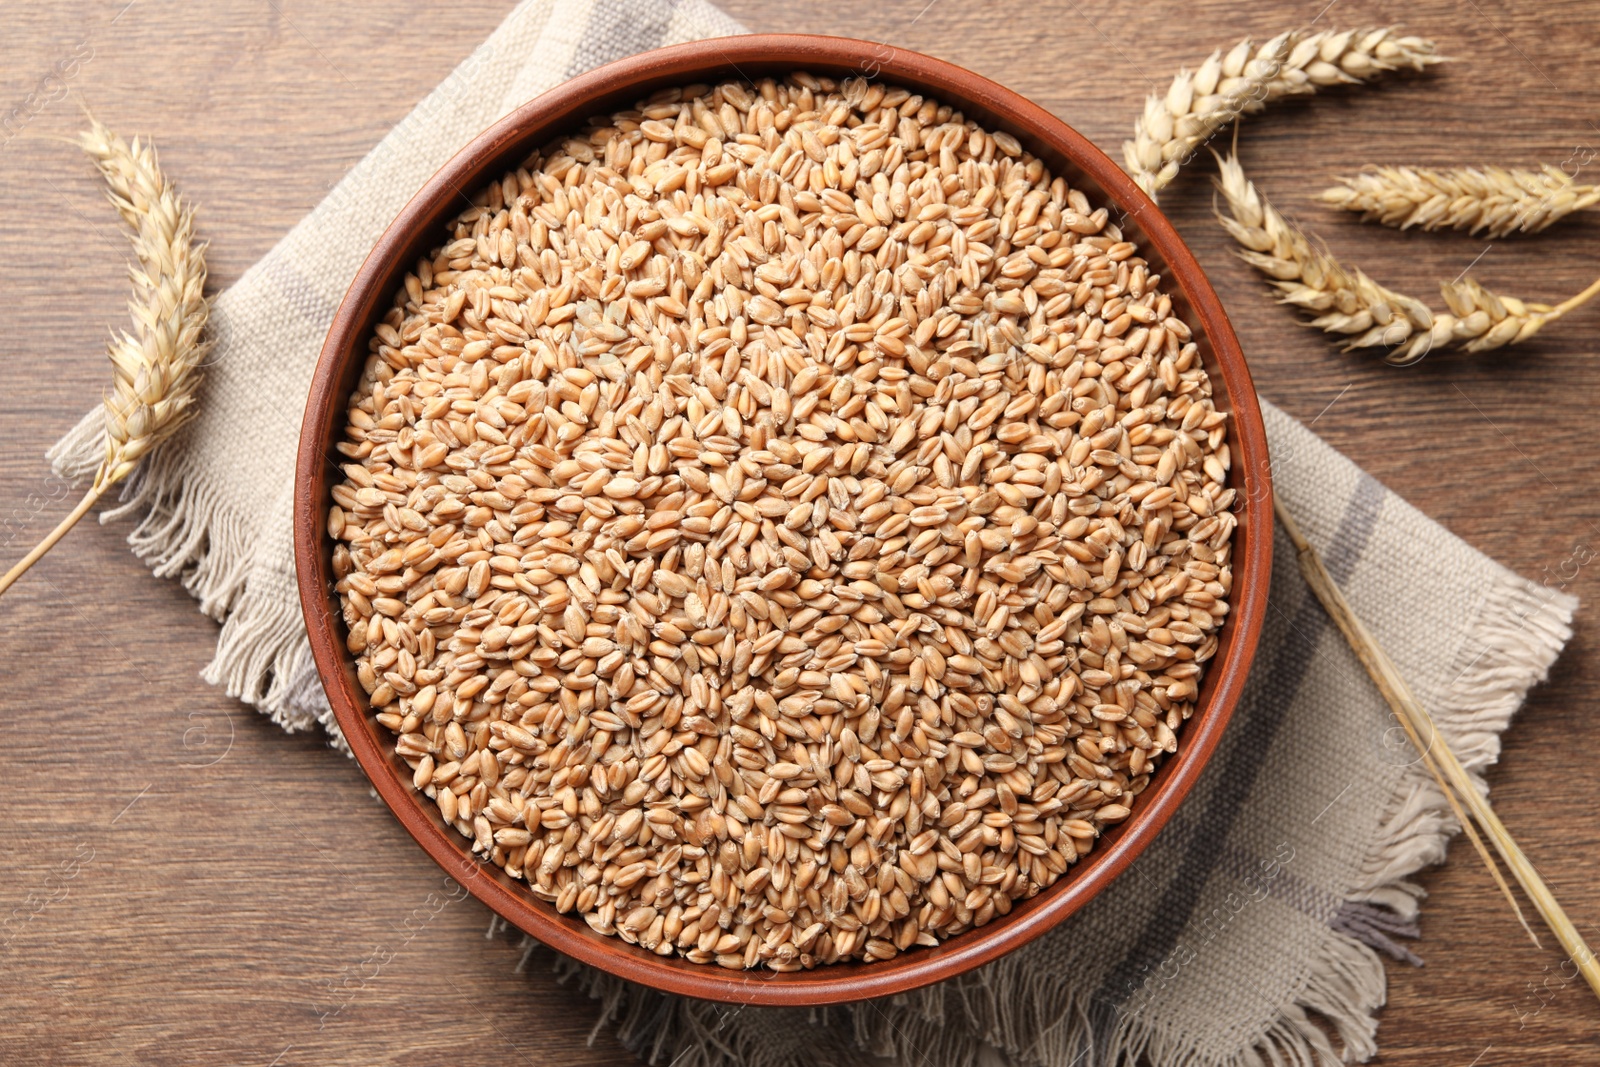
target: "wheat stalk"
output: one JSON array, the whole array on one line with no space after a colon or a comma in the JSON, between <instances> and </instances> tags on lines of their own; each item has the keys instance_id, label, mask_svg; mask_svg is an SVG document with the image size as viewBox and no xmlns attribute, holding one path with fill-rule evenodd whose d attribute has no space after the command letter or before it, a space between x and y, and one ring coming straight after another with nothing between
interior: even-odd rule
<instances>
[{"instance_id":1,"label":"wheat stalk","mask_svg":"<svg viewBox=\"0 0 1600 1067\"><path fill-rule=\"evenodd\" d=\"M1529 935L1534 937L1502 876L1462 812L1470 812L1558 941L1596 995L1600 997L1600 962L1486 799L1475 786L1464 766L1444 741L1428 711L1417 701L1397 667L1355 614L1313 547L1304 537L1280 500L1273 500L1279 522L1297 550L1298 564L1307 582L1384 697L1447 798Z\"/></svg>"},{"instance_id":2,"label":"wheat stalk","mask_svg":"<svg viewBox=\"0 0 1600 1067\"><path fill-rule=\"evenodd\" d=\"M1268 102L1285 96L1311 93L1322 87L1361 82L1396 69L1422 70L1441 60L1431 39L1397 35L1393 27L1313 32L1298 30L1280 34L1258 46L1247 38L1226 51L1214 51L1196 71L1180 70L1165 94L1150 94L1131 140L1124 142L1125 167L1152 199L1175 177L1180 166L1217 131L1243 114L1261 110Z\"/></svg>"},{"instance_id":3,"label":"wheat stalk","mask_svg":"<svg viewBox=\"0 0 1600 1067\"><path fill-rule=\"evenodd\" d=\"M129 228L137 263L130 268L132 332L114 332L107 350L113 367L112 389L104 400L107 447L92 484L74 510L36 547L0 579L1 594L64 535L113 486L125 478L145 455L175 432L189 418L208 346L203 332L210 308L203 294L206 272L203 244L195 241L192 207L184 202L161 170L153 146L136 138L131 145L95 120L77 143L95 162L108 187L108 197Z\"/></svg>"},{"instance_id":4,"label":"wheat stalk","mask_svg":"<svg viewBox=\"0 0 1600 1067\"><path fill-rule=\"evenodd\" d=\"M1378 284L1359 269L1346 267L1275 209L1246 176L1235 154L1217 156L1219 172L1216 182L1230 213L1217 212L1219 220L1241 247L1241 256L1271 281L1283 301L1316 315L1309 324L1326 332L1348 336L1344 348L1388 347L1385 361L1401 367L1416 362L1436 348L1455 344L1475 352L1521 343L1549 323L1600 294L1600 280L1561 304L1550 306L1495 294L1469 278L1441 286L1448 312L1434 313L1421 301Z\"/></svg>"},{"instance_id":5,"label":"wheat stalk","mask_svg":"<svg viewBox=\"0 0 1600 1067\"><path fill-rule=\"evenodd\" d=\"M1563 170L1547 165L1540 170L1465 167L1440 169L1399 166L1372 167L1357 175L1337 177L1340 184L1319 194L1324 202L1396 228L1457 229L1499 238L1514 232L1536 233L1566 216L1600 202L1600 186L1579 184Z\"/></svg>"}]
</instances>

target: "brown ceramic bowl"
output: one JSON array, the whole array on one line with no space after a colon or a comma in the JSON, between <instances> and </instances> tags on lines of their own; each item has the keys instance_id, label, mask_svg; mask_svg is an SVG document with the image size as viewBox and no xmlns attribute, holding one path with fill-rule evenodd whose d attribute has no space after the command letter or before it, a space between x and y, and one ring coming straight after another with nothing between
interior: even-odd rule
<instances>
[{"instance_id":1,"label":"brown ceramic bowl","mask_svg":"<svg viewBox=\"0 0 1600 1067\"><path fill-rule=\"evenodd\" d=\"M1263 620L1268 592L1272 513L1265 433L1245 360L1217 296L1168 220L1115 164L1081 135L1040 107L978 75L931 57L876 43L831 37L772 35L708 40L645 53L583 74L522 107L479 136L429 181L385 232L355 278L336 316L314 375L296 465L295 528L299 591L320 676L341 728L363 770L403 826L444 869L501 916L547 945L600 969L663 991L720 1001L776 1005L820 1005L897 993L953 976L1003 955L1057 925L1110 885L1168 822L1210 758L1241 692ZM515 167L535 149L594 115L631 105L661 87L794 71L837 76L867 76L923 91L993 129L1006 130L1094 201L1127 214L1122 226L1165 278L1175 306L1193 328L1222 405L1231 412L1232 483L1243 506L1235 543L1233 608L1177 754L1163 763L1127 821L1111 830L1060 882L983 927L877 964L843 963L795 973L738 972L661 957L561 915L499 869L472 857L463 838L444 825L432 802L411 789L411 770L393 752L392 736L374 721L356 677L331 579L331 544L324 523L347 400L366 358L369 332L388 308L408 266L442 242L443 224L464 207L463 195Z\"/></svg>"}]
</instances>

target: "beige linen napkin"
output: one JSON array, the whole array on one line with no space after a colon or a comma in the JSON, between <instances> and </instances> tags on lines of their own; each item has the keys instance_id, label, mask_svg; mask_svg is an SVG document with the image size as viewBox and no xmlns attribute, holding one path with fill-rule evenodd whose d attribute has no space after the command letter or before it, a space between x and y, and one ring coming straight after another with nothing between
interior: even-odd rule
<instances>
[{"instance_id":1,"label":"beige linen napkin","mask_svg":"<svg viewBox=\"0 0 1600 1067\"><path fill-rule=\"evenodd\" d=\"M731 1064L778 1067L860 1062L872 1054L923 1067L1002 1063L1071 1067L1133 1063L1142 1053L1158 1064L1309 1064L1370 1057L1385 983L1378 951L1413 959L1393 938L1414 935L1420 891L1406 879L1421 866L1441 861L1453 824L1443 800L1341 639L1297 575L1289 547L1280 538L1268 620L1246 697L1200 784L1156 843L1111 890L1053 933L972 975L906 996L816 1012L736 1008L661 996L566 962L561 964L606 1005L606 1025L647 1058L679 1067ZM313 212L216 302L220 342L193 424L145 463L120 510L140 516L129 543L157 574L179 578L223 628L207 677L293 731L321 724L341 746L311 662L293 581L290 486L300 418L313 364L336 305L377 236L427 177L491 121L570 76L614 58L669 43L742 31L703 0L524 0L465 62L372 150ZM1266 413L1276 485L1359 612L1391 653L1464 761L1479 770L1498 755L1500 731L1564 645L1575 601L1516 577L1423 516L1269 404ZM61 474L89 475L101 456L101 415L94 411L50 452Z\"/></svg>"}]
</instances>

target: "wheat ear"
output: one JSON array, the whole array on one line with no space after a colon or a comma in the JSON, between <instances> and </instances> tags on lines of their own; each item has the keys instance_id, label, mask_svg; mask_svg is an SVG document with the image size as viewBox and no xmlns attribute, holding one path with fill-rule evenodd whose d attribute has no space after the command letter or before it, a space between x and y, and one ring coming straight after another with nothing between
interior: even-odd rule
<instances>
[{"instance_id":1,"label":"wheat ear","mask_svg":"<svg viewBox=\"0 0 1600 1067\"><path fill-rule=\"evenodd\" d=\"M1469 352L1484 351L1521 343L1534 336L1545 326L1600 294L1600 279L1581 292L1557 305L1528 302L1489 290L1470 277L1441 284L1442 295L1449 311L1434 314L1431 328L1414 336L1384 357L1390 365L1405 366L1417 362L1435 348L1457 344Z\"/></svg>"},{"instance_id":2,"label":"wheat ear","mask_svg":"<svg viewBox=\"0 0 1600 1067\"><path fill-rule=\"evenodd\" d=\"M210 308L203 293L206 276L204 245L195 240L192 207L184 202L161 170L153 147L136 138L131 145L96 121L80 136L79 145L95 162L108 186L108 197L129 228L137 262L129 268L134 292L129 304L133 330L114 333L107 350L113 367L113 386L104 400L107 447L92 484L74 511L0 580L1 594L68 531L113 486L125 478L145 455L175 432L190 415L208 346L203 332Z\"/></svg>"},{"instance_id":3,"label":"wheat ear","mask_svg":"<svg viewBox=\"0 0 1600 1067\"><path fill-rule=\"evenodd\" d=\"M1324 331L1348 336L1346 349L1395 345L1432 330L1435 317L1423 302L1382 286L1357 269L1348 269L1329 253L1314 246L1304 232L1284 218L1261 194L1245 174L1236 155L1217 156L1219 175L1215 182L1232 214L1217 213L1220 222L1242 247L1241 256L1270 280L1283 301L1315 315L1310 324Z\"/></svg>"},{"instance_id":4,"label":"wheat ear","mask_svg":"<svg viewBox=\"0 0 1600 1067\"><path fill-rule=\"evenodd\" d=\"M1522 342L1535 334L1545 325L1593 298L1600 290L1600 279L1593 283L1583 291L1558 305L1525 302L1516 298L1492 293L1471 278L1441 285L1443 296L1453 315L1452 330L1453 339L1464 344L1467 351L1480 351Z\"/></svg>"},{"instance_id":5,"label":"wheat ear","mask_svg":"<svg viewBox=\"0 0 1600 1067\"><path fill-rule=\"evenodd\" d=\"M1181 70L1164 95L1151 93L1131 139L1123 144L1127 171L1153 199L1176 175L1180 166L1217 131L1242 114L1258 111L1271 101L1285 96L1311 93L1322 87L1361 82L1396 69L1422 70L1441 60L1431 39L1397 35L1394 28L1368 28L1360 30L1282 33L1258 46L1247 38L1226 51L1216 50L1193 72Z\"/></svg>"},{"instance_id":6,"label":"wheat ear","mask_svg":"<svg viewBox=\"0 0 1600 1067\"><path fill-rule=\"evenodd\" d=\"M1600 997L1600 963L1564 910L1438 731L1436 723L1414 695L1395 665L1352 609L1311 544L1307 541L1281 502L1273 500L1279 522L1297 550L1297 560L1303 576L1372 679L1440 787L1464 829L1470 829L1463 808L1480 826L1483 835L1469 834L1528 934L1539 944L1505 882L1481 841L1486 837L1592 990Z\"/></svg>"},{"instance_id":7,"label":"wheat ear","mask_svg":"<svg viewBox=\"0 0 1600 1067\"><path fill-rule=\"evenodd\" d=\"M1280 299L1315 315L1309 324L1327 332L1348 336L1344 348L1387 347L1385 361L1398 366L1413 364L1438 346L1461 345L1468 351L1482 351L1519 343L1535 335L1542 327L1600 294L1600 280L1558 306L1532 303L1493 293L1470 278L1441 286L1448 311L1434 314L1422 301L1380 285L1358 269L1346 267L1273 208L1244 173L1236 155L1217 156L1219 170L1216 185L1228 207L1228 213L1217 212L1219 220L1241 247L1241 256L1265 276L1280 293Z\"/></svg>"},{"instance_id":8,"label":"wheat ear","mask_svg":"<svg viewBox=\"0 0 1600 1067\"><path fill-rule=\"evenodd\" d=\"M1465 167L1440 169L1399 166L1372 167L1357 175L1337 177L1340 184L1319 194L1322 201L1345 210L1362 213L1363 219L1402 229L1417 227L1425 230L1454 229L1500 238L1515 232L1534 233L1573 213L1600 203L1600 186L1580 184L1561 169L1547 165L1540 170Z\"/></svg>"}]
</instances>

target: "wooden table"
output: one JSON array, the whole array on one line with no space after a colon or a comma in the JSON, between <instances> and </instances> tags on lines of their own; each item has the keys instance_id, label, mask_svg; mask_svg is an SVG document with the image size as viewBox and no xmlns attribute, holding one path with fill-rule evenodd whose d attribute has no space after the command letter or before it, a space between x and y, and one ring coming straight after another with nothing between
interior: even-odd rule
<instances>
[{"instance_id":1,"label":"wooden table","mask_svg":"<svg viewBox=\"0 0 1600 1067\"><path fill-rule=\"evenodd\" d=\"M217 630L175 582L156 581L126 550L120 529L84 524L3 600L4 661L0 914L14 917L0 934L0 1061L8 1063L631 1063L609 1038L585 1045L596 1010L536 960L520 975L511 941L483 937L490 916L477 902L448 900L443 876L374 800L356 767L310 736L291 737L199 680ZM125 246L86 161L58 139L81 126L80 102L119 131L155 134L170 172L200 205L216 285L229 285L499 21L507 0L349 5L289 0L188 5L77 0L0 12L0 110L21 109L0 135L0 257L10 264L0 394L0 553L9 564L68 509L41 453L103 390L106 325L123 323ZM1360 0L1246 6L1215 0L1179 2L911 0L904 2L730 0L729 10L751 27L867 36L952 59L1027 93L1116 155L1145 94L1216 45L1313 21L1322 27L1380 24L1400 15L1462 61L1429 74L1286 104L1246 125L1244 160L1268 193L1384 281L1419 293L1466 270L1527 298L1561 299L1594 278L1600 221L1594 214L1530 241L1394 233L1333 216L1310 198L1326 176L1370 161L1533 164L1595 159L1600 130L1593 62L1600 12L1579 0L1425 0L1399 7ZM1343 353L1272 304L1211 217L1206 167L1197 163L1164 200L1229 306L1262 391L1454 532L1530 577L1600 600L1600 528L1594 400L1600 393L1599 304L1574 315L1529 346L1485 356L1439 355L1406 372ZM1481 865L1459 844L1446 867L1425 874L1424 969L1393 965L1380 1034L1384 1065L1600 1064L1600 1005L1520 933ZM1574 916L1600 924L1600 729L1594 722L1600 679L1592 603L1551 679L1522 710L1491 780L1498 809Z\"/></svg>"}]
</instances>

